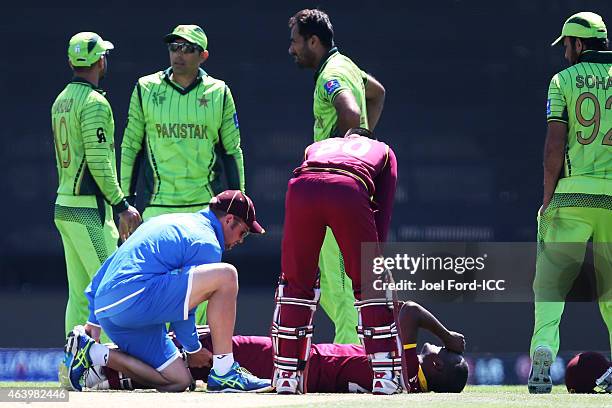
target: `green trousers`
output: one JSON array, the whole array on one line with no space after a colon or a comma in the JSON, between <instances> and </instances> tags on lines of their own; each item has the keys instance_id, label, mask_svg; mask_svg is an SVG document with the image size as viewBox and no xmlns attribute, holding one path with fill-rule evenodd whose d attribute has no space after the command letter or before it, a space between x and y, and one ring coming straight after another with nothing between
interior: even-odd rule
<instances>
[{"instance_id":1,"label":"green trousers","mask_svg":"<svg viewBox=\"0 0 612 408\"><path fill-rule=\"evenodd\" d=\"M587 241L592 240L600 313L608 329L612 348L612 208L566 207L556 207L562 195L556 195L544 214L538 217L538 252L534 284L535 302L535 322L529 355L533 355L535 348L542 345L550 347L555 357L558 352L560 342L559 335L559 326L565 303L564 300L581 269L585 254ZM612 204L612 197L604 196L595 196L606 198L607 204ZM578 196L588 196L582 193Z\"/></svg>"},{"instance_id":2,"label":"green trousers","mask_svg":"<svg viewBox=\"0 0 612 408\"><path fill-rule=\"evenodd\" d=\"M320 303L323 309L335 325L335 334L334 343L351 344L359 344L359 340L356 332L357 321L357 312L354 306L355 299L353 293L352 282L345 272L343 259L338 245L330 228L327 228L325 239L319 257L319 268L321 273L320 282L321 294Z\"/></svg>"},{"instance_id":3,"label":"green trousers","mask_svg":"<svg viewBox=\"0 0 612 408\"><path fill-rule=\"evenodd\" d=\"M94 196L58 196L55 206L54 217L55 224L61 236L64 249L68 284L68 299L65 316L65 329L68 333L74 326L85 324L89 316L88 301L84 293L91 280L102 264L117 248L117 242L119 235L113 219L112 208L102 200L98 199ZM109 342L108 337L103 332L101 342Z\"/></svg>"},{"instance_id":4,"label":"green trousers","mask_svg":"<svg viewBox=\"0 0 612 408\"><path fill-rule=\"evenodd\" d=\"M147 207L142 214L143 222L145 222L153 217L160 215L166 214L177 213L193 213L201 210L205 207L201 206L192 206L190 207ZM198 306L196 310L195 323L198 325L205 325L207 321L206 314L207 306L207 302L204 302Z\"/></svg>"}]
</instances>

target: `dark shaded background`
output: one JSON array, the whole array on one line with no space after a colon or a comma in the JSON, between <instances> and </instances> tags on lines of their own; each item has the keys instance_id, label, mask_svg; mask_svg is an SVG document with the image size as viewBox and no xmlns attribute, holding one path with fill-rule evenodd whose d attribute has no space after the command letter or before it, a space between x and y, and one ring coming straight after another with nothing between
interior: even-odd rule
<instances>
[{"instance_id":1,"label":"dark shaded background","mask_svg":"<svg viewBox=\"0 0 612 408\"><path fill-rule=\"evenodd\" d=\"M271 298L279 268L284 196L287 181L312 137L312 72L298 69L287 53L289 33L286 20L298 9L320 5L330 14L340 49L382 82L387 90L386 106L376 134L395 149L399 162L399 182L390 241L534 241L536 212L541 203L541 159L545 128L546 93L550 76L565 67L562 47L550 48L550 43L559 35L563 21L574 12L592 9L612 25L612 2L556 0L548 1L438 1L410 2L393 1L249 2L147 2L146 6L127 2L105 2L95 8L56 5L43 8L5 8L0 19L0 33L5 42L0 79L2 94L1 124L0 186L4 194L2 223L5 229L0 246L0 327L19 332L36 327L49 336L44 340L29 338L31 345L47 346L61 344L66 283L62 246L53 222L53 205L57 180L50 124L50 105L71 76L66 59L67 40L78 31L94 31L115 43L107 77L102 83L115 113L117 147L122 137L130 94L137 78L168 66L168 57L161 38L179 23L201 24L209 38L210 60L203 66L212 76L226 80L235 96L241 127L248 192L256 203L258 217L269 232L265 236L250 238L246 244L226 256L240 270L241 290L238 331L265 334L271 311ZM493 305L432 305L457 329L468 333L472 350L504 349L517 350L527 349L533 321L531 304L497 304ZM571 305L563 327L590 335L566 334L564 348L608 348L607 337L594 304ZM330 340L328 322L320 322L319 339ZM0 346L16 346L13 338L1 338Z\"/></svg>"}]
</instances>

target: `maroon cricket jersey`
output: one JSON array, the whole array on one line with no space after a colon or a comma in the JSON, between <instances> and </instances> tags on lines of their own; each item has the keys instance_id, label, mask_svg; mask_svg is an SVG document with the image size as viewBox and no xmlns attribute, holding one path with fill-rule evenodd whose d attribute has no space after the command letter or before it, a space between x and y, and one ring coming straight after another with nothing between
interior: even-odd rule
<instances>
[{"instance_id":1,"label":"maroon cricket jersey","mask_svg":"<svg viewBox=\"0 0 612 408\"><path fill-rule=\"evenodd\" d=\"M349 175L361 182L368 191L370 196L374 196L376 191L376 179L389 164L389 153L391 149L385 143L365 137L356 135L352 135L344 138L331 138L311 144L305 151L305 159L302 165L294 171L296 175L306 171L325 171Z\"/></svg>"},{"instance_id":2,"label":"maroon cricket jersey","mask_svg":"<svg viewBox=\"0 0 612 408\"><path fill-rule=\"evenodd\" d=\"M397 165L394 152L388 145L382 142L362 136L353 135L343 138L330 138L312 144L306 148L304 163L293 171L296 176L304 173L321 172L333 173L346 175L355 179L363 185L377 210L376 221L380 242L386 241L391 215L397 180Z\"/></svg>"}]
</instances>

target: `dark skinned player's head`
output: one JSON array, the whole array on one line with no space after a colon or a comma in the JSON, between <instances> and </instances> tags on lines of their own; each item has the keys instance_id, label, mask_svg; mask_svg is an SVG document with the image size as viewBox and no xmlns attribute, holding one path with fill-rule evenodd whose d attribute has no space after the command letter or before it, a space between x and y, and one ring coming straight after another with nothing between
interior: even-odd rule
<instances>
[{"instance_id":1,"label":"dark skinned player's head","mask_svg":"<svg viewBox=\"0 0 612 408\"><path fill-rule=\"evenodd\" d=\"M347 137L353 135L357 135L367 137L373 139L374 139L373 133L369 130L364 128L358 127L356 128L352 128L347 131L343 137Z\"/></svg>"},{"instance_id":2,"label":"dark skinned player's head","mask_svg":"<svg viewBox=\"0 0 612 408\"><path fill-rule=\"evenodd\" d=\"M425 343L420 353L419 358L423 372L427 381L428 390L433 392L458 393L462 391L466 384L468 376L468 366L466 361L461 354L449 350L445 348Z\"/></svg>"}]
</instances>

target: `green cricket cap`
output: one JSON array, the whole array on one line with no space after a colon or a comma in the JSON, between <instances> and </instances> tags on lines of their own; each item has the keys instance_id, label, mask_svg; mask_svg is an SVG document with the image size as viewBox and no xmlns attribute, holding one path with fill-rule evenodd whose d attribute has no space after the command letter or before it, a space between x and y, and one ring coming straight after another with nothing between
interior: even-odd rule
<instances>
[{"instance_id":1,"label":"green cricket cap","mask_svg":"<svg viewBox=\"0 0 612 408\"><path fill-rule=\"evenodd\" d=\"M80 67L90 66L99 60L101 56L105 54L109 50L114 49L114 45L111 42L103 40L98 34L91 32L80 32L72 37L69 42L68 51L69 60L73 66Z\"/></svg>"},{"instance_id":2,"label":"green cricket cap","mask_svg":"<svg viewBox=\"0 0 612 408\"><path fill-rule=\"evenodd\" d=\"M196 25L177 25L172 32L164 37L164 42L169 43L174 41L178 38L181 38L189 42L200 46L203 50L207 50L207 37L205 33L202 28Z\"/></svg>"},{"instance_id":3,"label":"green cricket cap","mask_svg":"<svg viewBox=\"0 0 612 408\"><path fill-rule=\"evenodd\" d=\"M561 36L556 39L551 45L552 47L564 39L563 38L567 36L581 38L598 38L603 39L607 38L607 30L602 18L600 15L590 12L579 12L569 17L565 22L563 26Z\"/></svg>"}]
</instances>

